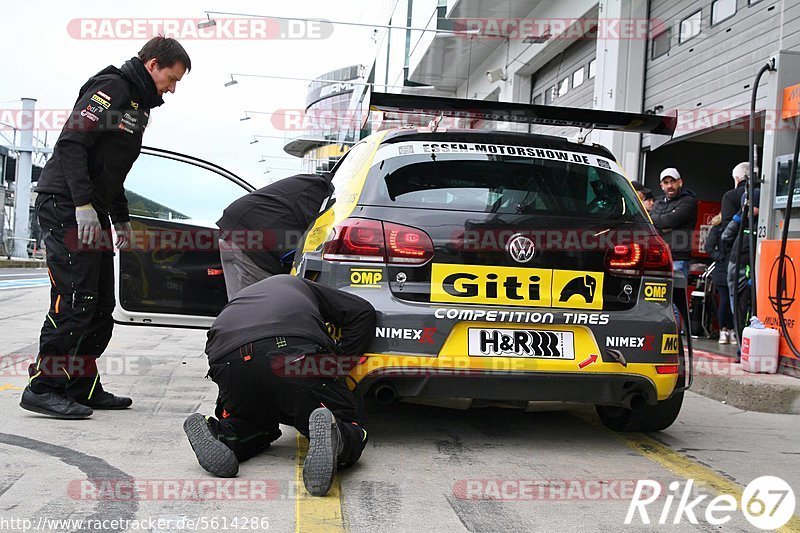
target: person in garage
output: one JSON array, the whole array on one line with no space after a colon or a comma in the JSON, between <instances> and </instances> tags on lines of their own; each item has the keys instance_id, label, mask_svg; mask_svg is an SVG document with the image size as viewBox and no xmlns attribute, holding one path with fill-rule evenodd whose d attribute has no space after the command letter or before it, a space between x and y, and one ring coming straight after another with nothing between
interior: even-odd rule
<instances>
[{"instance_id":1,"label":"person in garage","mask_svg":"<svg viewBox=\"0 0 800 533\"><path fill-rule=\"evenodd\" d=\"M740 210L750 172L749 162L743 162L736 165L732 171L732 176L734 183L734 188L725 192L721 200L721 226L724 230L728 225L732 219Z\"/></svg>"},{"instance_id":2,"label":"person in garage","mask_svg":"<svg viewBox=\"0 0 800 533\"><path fill-rule=\"evenodd\" d=\"M697 217L697 201L694 193L684 188L684 183L678 170L674 168L667 168L660 174L660 185L665 197L658 199L653 205L650 215L656 228L670 246L673 258L673 270L683 273L684 277L688 277L692 250L693 235Z\"/></svg>"},{"instance_id":3,"label":"person in garage","mask_svg":"<svg viewBox=\"0 0 800 533\"><path fill-rule=\"evenodd\" d=\"M51 285L50 307L41 330L37 360L29 368L30 380L22 395L20 406L27 410L57 418L77 419L89 417L95 409L125 409L133 403L130 398L114 395L104 390L97 372L96 360L105 350L111 338L113 325L112 312L115 307L112 226L120 250L128 245L132 231L123 183L141 149L143 134L149 119L150 110L163 104L162 94L175 92L176 85L191 68L191 61L185 50L176 40L159 36L148 41L137 55L118 68L110 66L97 73L82 86L73 110L38 181L36 206L47 252L46 258Z\"/></svg>"},{"instance_id":4,"label":"person in garage","mask_svg":"<svg viewBox=\"0 0 800 533\"><path fill-rule=\"evenodd\" d=\"M219 242L220 252L227 293L229 301L241 289L272 275L289 273L291 266L291 252L302 234L316 218L333 192L330 173L320 174L299 174L278 181L239 198L226 208L217 224L221 231Z\"/></svg>"},{"instance_id":5,"label":"person in garage","mask_svg":"<svg viewBox=\"0 0 800 533\"><path fill-rule=\"evenodd\" d=\"M351 465L358 460L367 441L367 435L354 393L337 377L347 373L338 368L331 373L329 365L321 363L361 357L375 334L376 314L372 305L362 298L295 276L275 275L240 290L222 310L209 331L205 350L209 361L209 375L219 388L215 418L193 413L184 423L184 430L201 466L217 477L231 477L237 474L240 463L260 453L281 435L279 423L292 425L311 442L302 472L305 486L312 495L322 496L328 492L338 467ZM338 342L329 335L326 323L342 332Z\"/></svg>"}]
</instances>

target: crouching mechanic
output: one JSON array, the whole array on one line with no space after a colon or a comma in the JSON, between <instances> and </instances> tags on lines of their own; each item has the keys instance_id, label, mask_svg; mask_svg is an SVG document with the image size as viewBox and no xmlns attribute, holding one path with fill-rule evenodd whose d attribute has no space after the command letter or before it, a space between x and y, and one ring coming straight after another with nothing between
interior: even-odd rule
<instances>
[{"instance_id":1,"label":"crouching mechanic","mask_svg":"<svg viewBox=\"0 0 800 533\"><path fill-rule=\"evenodd\" d=\"M223 309L209 330L206 350L209 360L209 375L219 388L216 409L216 418L193 414L184 421L184 430L201 466L218 477L234 477L238 472L239 463L261 452L280 436L279 423L293 426L311 442L303 470L304 485L311 495L322 496L328 493L339 466L349 466L358 460L366 443L367 433L363 426L355 395L336 377L323 377L315 364L302 365L314 357L341 356L347 358L361 356L374 336L376 317L375 309L362 298L291 275L275 275L242 289ZM326 322L342 332L339 342L335 342L328 333Z\"/></svg>"}]
</instances>

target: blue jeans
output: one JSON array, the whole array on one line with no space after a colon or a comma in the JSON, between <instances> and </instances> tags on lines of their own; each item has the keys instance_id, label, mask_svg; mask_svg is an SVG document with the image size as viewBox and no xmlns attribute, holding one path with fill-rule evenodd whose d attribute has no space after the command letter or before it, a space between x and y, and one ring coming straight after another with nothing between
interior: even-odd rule
<instances>
[{"instance_id":1,"label":"blue jeans","mask_svg":"<svg viewBox=\"0 0 800 533\"><path fill-rule=\"evenodd\" d=\"M678 271L683 273L684 277L688 279L690 263L690 261L686 260L674 260L673 263L673 271Z\"/></svg>"}]
</instances>

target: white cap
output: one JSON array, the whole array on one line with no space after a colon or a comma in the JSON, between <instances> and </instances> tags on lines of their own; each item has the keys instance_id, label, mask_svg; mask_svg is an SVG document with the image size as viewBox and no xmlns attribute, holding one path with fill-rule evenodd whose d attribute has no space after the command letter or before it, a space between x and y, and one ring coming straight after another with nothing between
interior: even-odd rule
<instances>
[{"instance_id":1,"label":"white cap","mask_svg":"<svg viewBox=\"0 0 800 533\"><path fill-rule=\"evenodd\" d=\"M735 166L732 171L732 176L736 181L740 181L749 177L750 171L750 167L749 162L742 162Z\"/></svg>"},{"instance_id":2,"label":"white cap","mask_svg":"<svg viewBox=\"0 0 800 533\"><path fill-rule=\"evenodd\" d=\"M660 180L662 180L667 177L671 177L674 179L681 179L681 175L680 174L676 168L667 168L662 171L660 175Z\"/></svg>"}]
</instances>

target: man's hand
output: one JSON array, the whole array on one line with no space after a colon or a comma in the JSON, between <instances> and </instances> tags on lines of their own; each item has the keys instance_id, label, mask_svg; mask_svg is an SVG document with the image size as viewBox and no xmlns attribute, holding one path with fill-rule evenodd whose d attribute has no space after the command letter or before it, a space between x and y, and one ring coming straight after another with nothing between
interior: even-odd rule
<instances>
[{"instance_id":1,"label":"man's hand","mask_svg":"<svg viewBox=\"0 0 800 533\"><path fill-rule=\"evenodd\" d=\"M115 230L116 238L116 242L117 248L121 250L128 247L130 245L132 233L132 227L130 222L118 222L113 225Z\"/></svg>"},{"instance_id":2,"label":"man's hand","mask_svg":"<svg viewBox=\"0 0 800 533\"><path fill-rule=\"evenodd\" d=\"M97 214L91 203L76 207L75 212L78 229L78 237L83 244L92 244L98 241L102 228Z\"/></svg>"}]
</instances>

